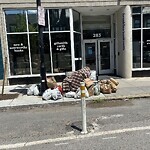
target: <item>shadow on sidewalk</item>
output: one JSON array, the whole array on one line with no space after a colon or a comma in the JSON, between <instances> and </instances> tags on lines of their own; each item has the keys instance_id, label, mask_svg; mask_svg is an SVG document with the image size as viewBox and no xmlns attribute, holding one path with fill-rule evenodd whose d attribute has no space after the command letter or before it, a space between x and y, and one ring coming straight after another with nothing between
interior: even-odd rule
<instances>
[{"instance_id":1,"label":"shadow on sidewalk","mask_svg":"<svg viewBox=\"0 0 150 150\"><path fill-rule=\"evenodd\" d=\"M9 90L9 92L16 93L20 94L25 95L27 94L27 90L29 87L29 85L21 86L19 86L21 85L17 86L13 89Z\"/></svg>"}]
</instances>

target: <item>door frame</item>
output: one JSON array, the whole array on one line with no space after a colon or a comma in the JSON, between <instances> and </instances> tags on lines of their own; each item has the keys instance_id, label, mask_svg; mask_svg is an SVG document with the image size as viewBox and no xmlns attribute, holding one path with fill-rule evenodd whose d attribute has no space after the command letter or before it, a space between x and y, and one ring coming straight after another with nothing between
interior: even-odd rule
<instances>
[{"instance_id":1,"label":"door frame","mask_svg":"<svg viewBox=\"0 0 150 150\"><path fill-rule=\"evenodd\" d=\"M95 53L96 59L95 57L96 63L96 70L97 74L110 74L114 73L114 50L112 48L112 39L91 39L87 40L83 40L83 54L82 52L83 56L82 54L83 58L83 66L86 66L85 50L85 44L88 43L95 43ZM110 69L105 70L101 70L101 66L100 63L101 62L100 55L100 48L101 50L100 46L100 42L110 42Z\"/></svg>"},{"instance_id":2,"label":"door frame","mask_svg":"<svg viewBox=\"0 0 150 150\"><path fill-rule=\"evenodd\" d=\"M96 42L98 42L98 47L99 51L98 52L98 58L99 58L98 62L99 66L98 71L99 69L99 74L109 74L114 73L114 53L112 47L112 40L110 39L100 39ZM109 42L110 46L110 69L102 70L101 67L101 58L100 53L101 49L100 44L102 42Z\"/></svg>"}]
</instances>

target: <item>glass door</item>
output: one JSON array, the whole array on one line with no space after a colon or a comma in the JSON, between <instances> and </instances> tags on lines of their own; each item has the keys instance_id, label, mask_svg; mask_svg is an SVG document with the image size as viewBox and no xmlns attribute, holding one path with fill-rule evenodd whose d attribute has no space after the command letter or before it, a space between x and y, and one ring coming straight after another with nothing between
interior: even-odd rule
<instances>
[{"instance_id":1,"label":"glass door","mask_svg":"<svg viewBox=\"0 0 150 150\"><path fill-rule=\"evenodd\" d=\"M99 68L98 66L99 70L99 74L101 74L112 73L113 71L113 54L111 50L111 41L109 40L98 40L98 54L99 58L98 62Z\"/></svg>"},{"instance_id":2,"label":"glass door","mask_svg":"<svg viewBox=\"0 0 150 150\"><path fill-rule=\"evenodd\" d=\"M111 40L107 39L109 40L103 39L105 40L100 40L94 39L96 40L84 40L84 44L83 59L83 66L87 66L90 67L91 70L96 70L97 74L109 74L113 73L114 65L114 56L113 52L111 48Z\"/></svg>"},{"instance_id":3,"label":"glass door","mask_svg":"<svg viewBox=\"0 0 150 150\"><path fill-rule=\"evenodd\" d=\"M90 67L91 70L96 70L97 71L98 70L97 63L97 40L84 40L84 55L83 53L84 59L84 66L86 66Z\"/></svg>"}]
</instances>

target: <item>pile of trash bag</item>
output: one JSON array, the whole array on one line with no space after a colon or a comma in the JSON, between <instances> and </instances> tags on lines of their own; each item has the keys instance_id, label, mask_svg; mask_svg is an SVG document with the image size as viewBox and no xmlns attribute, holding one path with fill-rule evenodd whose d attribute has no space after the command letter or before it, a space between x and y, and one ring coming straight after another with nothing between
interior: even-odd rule
<instances>
[{"instance_id":1,"label":"pile of trash bag","mask_svg":"<svg viewBox=\"0 0 150 150\"><path fill-rule=\"evenodd\" d=\"M42 99L45 100L56 100L60 99L64 96L68 98L79 98L81 97L81 93L80 86L81 82L84 82L85 84L85 97L87 98L91 96L98 95L101 93L105 94L109 94L114 93L117 91L117 87L119 83L113 78L112 78L105 80L96 80L96 71L92 70L91 71L89 67L85 67L79 70L69 73L64 79L61 84L58 84L54 77L47 77L47 88L42 95ZM33 95L38 96L40 93L40 84L33 84L32 86L28 88L27 93L28 96Z\"/></svg>"},{"instance_id":2,"label":"pile of trash bag","mask_svg":"<svg viewBox=\"0 0 150 150\"><path fill-rule=\"evenodd\" d=\"M119 82L114 79L115 78L111 78L106 80L101 80L100 83L100 88L101 90L100 91L104 94L108 94L115 93L117 91L117 87L119 83Z\"/></svg>"},{"instance_id":3,"label":"pile of trash bag","mask_svg":"<svg viewBox=\"0 0 150 150\"><path fill-rule=\"evenodd\" d=\"M90 71L91 71L89 67L85 67L77 71L72 72L72 74L71 74L64 79L62 83L62 84L63 91L64 93L69 92L71 91L76 92L77 90L80 86L80 82L81 82L85 81L83 80L90 77L91 73Z\"/></svg>"},{"instance_id":4,"label":"pile of trash bag","mask_svg":"<svg viewBox=\"0 0 150 150\"><path fill-rule=\"evenodd\" d=\"M86 78L85 80L84 78L85 88L85 97L96 96L101 94L99 93L108 94L115 93L117 91L117 87L119 83L118 81L113 78L112 78L105 80L94 80L90 78ZM75 91L73 91L65 92L64 96L70 98L68 97L75 98L80 98L81 93L80 88L79 86L78 89Z\"/></svg>"},{"instance_id":5,"label":"pile of trash bag","mask_svg":"<svg viewBox=\"0 0 150 150\"><path fill-rule=\"evenodd\" d=\"M47 91L46 89L42 95L42 99L45 100L57 100L62 98L62 86L58 84L57 83L54 77L48 77L47 80ZM39 84L34 84L30 86L27 91L27 95L29 96L33 95L35 96L39 96L40 92L40 89L41 85Z\"/></svg>"}]
</instances>

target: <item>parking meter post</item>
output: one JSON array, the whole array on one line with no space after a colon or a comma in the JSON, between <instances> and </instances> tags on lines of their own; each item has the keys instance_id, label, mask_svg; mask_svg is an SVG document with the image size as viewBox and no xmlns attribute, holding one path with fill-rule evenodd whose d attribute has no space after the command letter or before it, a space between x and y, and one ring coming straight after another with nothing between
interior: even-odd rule
<instances>
[{"instance_id":1,"label":"parking meter post","mask_svg":"<svg viewBox=\"0 0 150 150\"><path fill-rule=\"evenodd\" d=\"M86 117L86 107L85 94L85 83L83 82L80 83L81 97L81 105L82 119L82 129L81 133L84 134L88 133L87 132L87 128Z\"/></svg>"}]
</instances>

